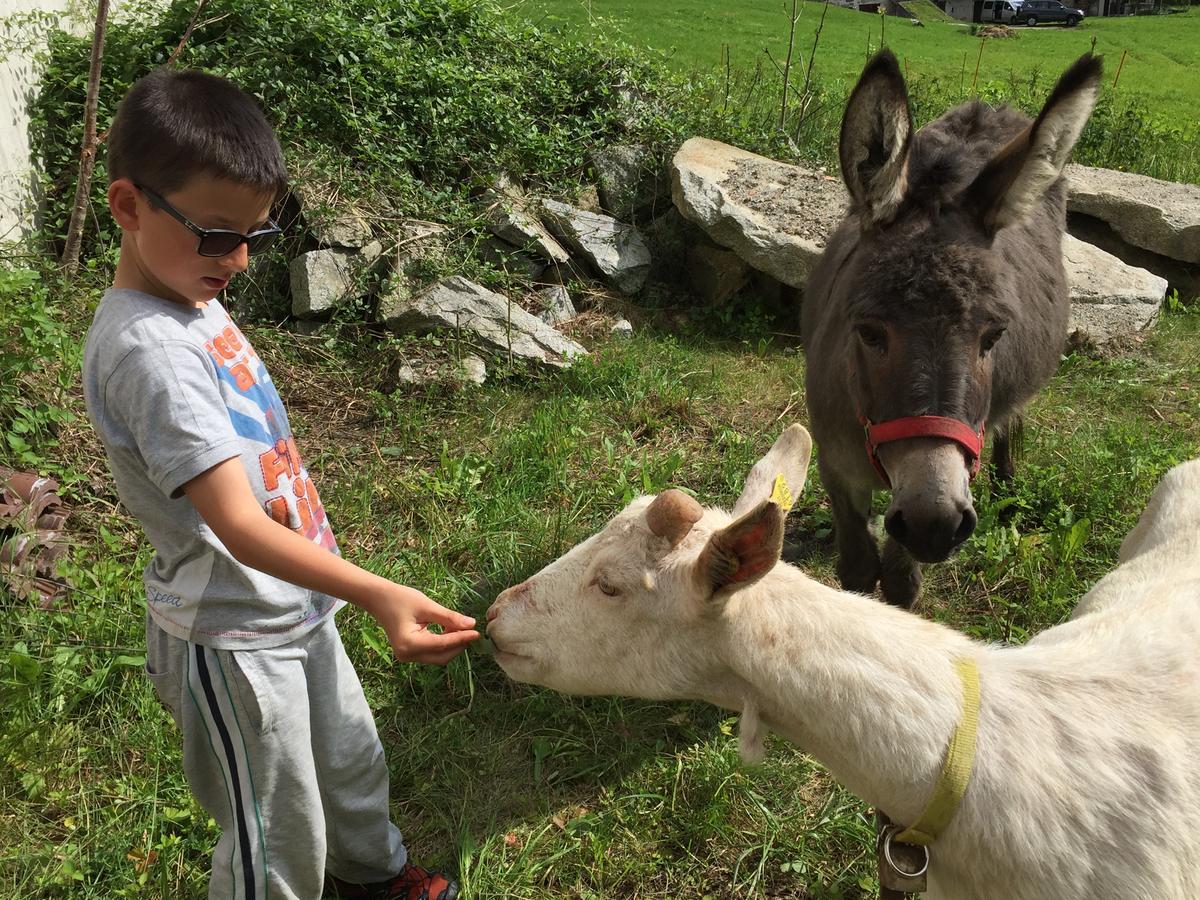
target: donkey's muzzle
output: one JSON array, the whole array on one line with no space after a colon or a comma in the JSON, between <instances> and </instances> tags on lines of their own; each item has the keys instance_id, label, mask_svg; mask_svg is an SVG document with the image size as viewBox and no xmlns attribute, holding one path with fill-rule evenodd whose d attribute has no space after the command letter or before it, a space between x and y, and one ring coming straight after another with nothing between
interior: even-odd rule
<instances>
[{"instance_id":1,"label":"donkey's muzzle","mask_svg":"<svg viewBox=\"0 0 1200 900\"><path fill-rule=\"evenodd\" d=\"M943 561L972 534L977 523L977 516L972 506L967 504L966 508L926 512L912 508L907 509L894 507L889 510L885 518L885 527L888 534L905 547L917 562L934 563Z\"/></svg>"}]
</instances>

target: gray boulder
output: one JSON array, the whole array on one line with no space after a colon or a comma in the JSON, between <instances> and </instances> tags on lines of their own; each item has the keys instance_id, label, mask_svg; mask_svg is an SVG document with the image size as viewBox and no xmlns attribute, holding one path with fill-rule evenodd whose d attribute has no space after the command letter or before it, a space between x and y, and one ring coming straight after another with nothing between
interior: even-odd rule
<instances>
[{"instance_id":1,"label":"gray boulder","mask_svg":"<svg viewBox=\"0 0 1200 900\"><path fill-rule=\"evenodd\" d=\"M539 311L538 317L549 325L554 326L574 318L577 314L567 289L561 285L552 285L534 293L532 297Z\"/></svg>"},{"instance_id":2,"label":"gray boulder","mask_svg":"<svg viewBox=\"0 0 1200 900\"><path fill-rule=\"evenodd\" d=\"M563 366L575 357L587 355L584 348L504 297L460 276L455 276L437 282L404 304L396 304L385 321L394 331L424 333L435 331L452 331L492 351L555 366Z\"/></svg>"},{"instance_id":3,"label":"gray boulder","mask_svg":"<svg viewBox=\"0 0 1200 900\"><path fill-rule=\"evenodd\" d=\"M321 246L354 249L366 246L372 239L372 230L367 218L358 208L343 202L332 204L326 199L332 191L315 184L300 183L295 186L294 193L299 203L308 231Z\"/></svg>"},{"instance_id":4,"label":"gray boulder","mask_svg":"<svg viewBox=\"0 0 1200 900\"><path fill-rule=\"evenodd\" d=\"M666 193L667 182L656 169L654 155L645 148L637 145L616 144L594 153L590 161L596 177L598 195L603 210L621 221L632 222L642 210L652 206L658 197Z\"/></svg>"},{"instance_id":5,"label":"gray boulder","mask_svg":"<svg viewBox=\"0 0 1200 900\"><path fill-rule=\"evenodd\" d=\"M565 264L569 258L567 251L555 240L538 220L528 212L528 200L519 188L504 180L495 187L484 192L477 201L488 229L492 234L511 245L552 263Z\"/></svg>"},{"instance_id":6,"label":"gray boulder","mask_svg":"<svg viewBox=\"0 0 1200 900\"><path fill-rule=\"evenodd\" d=\"M1163 181L1140 175L1072 164L1067 166L1069 211L1090 215L1107 223L1127 242L1181 262L1200 263L1200 186Z\"/></svg>"},{"instance_id":7,"label":"gray boulder","mask_svg":"<svg viewBox=\"0 0 1200 900\"><path fill-rule=\"evenodd\" d=\"M650 268L651 256L641 235L635 227L619 222L608 216L579 209L557 201L545 200L542 204L543 215L552 233L587 260L611 286L628 295L636 294L644 285Z\"/></svg>"},{"instance_id":8,"label":"gray boulder","mask_svg":"<svg viewBox=\"0 0 1200 900\"><path fill-rule=\"evenodd\" d=\"M332 249L321 249L302 254L291 261L289 271L292 300L292 314L300 318L313 318L330 310L355 293L359 273L382 255L382 246L374 240L360 251Z\"/></svg>"},{"instance_id":9,"label":"gray boulder","mask_svg":"<svg viewBox=\"0 0 1200 900\"><path fill-rule=\"evenodd\" d=\"M1120 259L1070 235L1064 235L1063 256L1071 291L1071 316L1068 342L1070 346L1090 346L1101 348L1112 342L1127 339L1151 326L1157 318L1167 289L1166 280L1145 270L1126 265Z\"/></svg>"},{"instance_id":10,"label":"gray boulder","mask_svg":"<svg viewBox=\"0 0 1200 900\"><path fill-rule=\"evenodd\" d=\"M717 243L729 248L752 266L791 286L802 287L825 246L826 240L846 211L847 197L841 181L817 171L778 162L720 142L694 137L683 144L672 160L673 200L684 217L697 224Z\"/></svg>"}]
</instances>

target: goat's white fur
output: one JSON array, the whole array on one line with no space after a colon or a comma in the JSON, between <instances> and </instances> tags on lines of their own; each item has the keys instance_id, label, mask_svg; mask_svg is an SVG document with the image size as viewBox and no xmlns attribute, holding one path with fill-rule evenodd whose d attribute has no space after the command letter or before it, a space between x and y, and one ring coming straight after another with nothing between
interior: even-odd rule
<instances>
[{"instance_id":1,"label":"goat's white fur","mask_svg":"<svg viewBox=\"0 0 1200 900\"><path fill-rule=\"evenodd\" d=\"M1084 596L1073 618L1018 647L986 646L943 626L862 596L833 590L780 562L760 580L739 590L706 590L696 560L707 542L731 521L726 513L710 509L676 548L649 533L644 521L649 498L637 499L602 531L497 600L489 614L500 663L512 677L575 693L703 699L744 713L741 747L750 758L761 744L760 727L773 729L809 751L849 788L900 823L913 823L930 797L962 705L954 659L966 655L977 661L982 691L975 770L958 814L932 850L929 900L1194 900L1200 896L1200 459L1168 472L1121 551L1120 565ZM800 458L775 459L798 494L808 460L807 434L794 425L784 443ZM752 478L736 509L753 509L764 496L765 478ZM615 599L595 589L600 577L621 591Z\"/></svg>"}]
</instances>

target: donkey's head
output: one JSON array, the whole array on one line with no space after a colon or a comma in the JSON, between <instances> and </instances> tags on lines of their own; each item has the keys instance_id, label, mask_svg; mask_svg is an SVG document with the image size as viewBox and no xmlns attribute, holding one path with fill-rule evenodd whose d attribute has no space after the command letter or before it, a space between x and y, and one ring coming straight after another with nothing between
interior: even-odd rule
<instances>
[{"instance_id":1,"label":"donkey's head","mask_svg":"<svg viewBox=\"0 0 1200 900\"><path fill-rule=\"evenodd\" d=\"M999 344L1027 301L1046 303L1016 277L1036 279L1061 271L1058 250L1062 221L1037 213L1044 196L1058 179L1094 103L1100 71L1098 60L1086 55L1063 76L1038 117L1013 136L1023 117L1011 112L998 116L980 104L963 106L915 139L905 84L894 57L886 50L869 63L847 104L840 135L841 169L851 197L851 239L834 280L832 304L846 312L852 385L858 416L870 427L873 462L894 495L884 525L919 561L934 562L945 558L976 526L968 482L976 470L992 397L992 367L999 351L1020 356L1020 347ZM1016 233L1026 233L1025 245L1037 244L1033 221L1050 222L1033 259L1018 258Z\"/></svg>"}]
</instances>

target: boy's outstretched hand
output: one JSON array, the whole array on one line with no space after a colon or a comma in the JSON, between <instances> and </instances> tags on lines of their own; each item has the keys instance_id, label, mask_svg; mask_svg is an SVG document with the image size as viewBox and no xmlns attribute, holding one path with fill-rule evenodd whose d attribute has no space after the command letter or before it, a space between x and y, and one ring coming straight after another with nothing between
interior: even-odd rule
<instances>
[{"instance_id":1,"label":"boy's outstretched hand","mask_svg":"<svg viewBox=\"0 0 1200 900\"><path fill-rule=\"evenodd\" d=\"M363 604L385 630L397 661L444 665L460 653L470 643L480 637L480 633L474 629L475 619L445 608L417 589L389 582L369 604ZM428 628L436 623L444 632L439 635Z\"/></svg>"}]
</instances>

